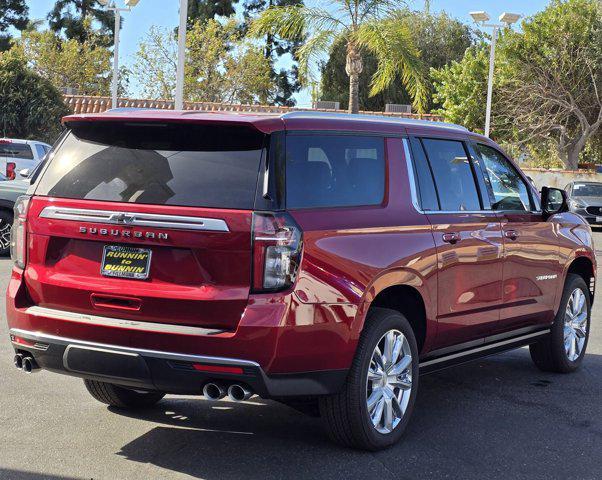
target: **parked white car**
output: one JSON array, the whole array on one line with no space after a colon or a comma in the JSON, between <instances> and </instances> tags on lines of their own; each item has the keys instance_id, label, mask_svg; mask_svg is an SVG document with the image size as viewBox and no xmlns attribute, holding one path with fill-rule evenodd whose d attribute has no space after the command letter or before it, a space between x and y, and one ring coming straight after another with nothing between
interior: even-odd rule
<instances>
[{"instance_id":1,"label":"parked white car","mask_svg":"<svg viewBox=\"0 0 602 480\"><path fill-rule=\"evenodd\" d=\"M30 140L16 139L0 138L0 174L4 175L11 180L17 178L18 172L27 169L31 171L44 157L52 147L42 142Z\"/></svg>"}]
</instances>

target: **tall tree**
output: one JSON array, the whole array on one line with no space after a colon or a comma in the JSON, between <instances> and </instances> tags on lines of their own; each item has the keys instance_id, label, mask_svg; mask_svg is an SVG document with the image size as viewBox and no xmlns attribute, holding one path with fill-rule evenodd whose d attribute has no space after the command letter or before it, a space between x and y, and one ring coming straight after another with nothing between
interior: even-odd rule
<instances>
[{"instance_id":1,"label":"tall tree","mask_svg":"<svg viewBox=\"0 0 602 480\"><path fill-rule=\"evenodd\" d=\"M524 143L552 138L557 140L559 154L568 169L578 169L579 157L586 146L602 129L602 5L599 0L553 0L546 9L523 22L523 33L508 33L501 46L502 55L506 57L509 69L502 93L504 117L515 125L517 138Z\"/></svg>"},{"instance_id":2,"label":"tall tree","mask_svg":"<svg viewBox=\"0 0 602 480\"><path fill-rule=\"evenodd\" d=\"M229 17L235 13L235 8L234 6L239 0L189 0L188 5L188 26L192 27L196 21L205 21L213 19L217 16Z\"/></svg>"},{"instance_id":3,"label":"tall tree","mask_svg":"<svg viewBox=\"0 0 602 480\"><path fill-rule=\"evenodd\" d=\"M407 26L411 33L422 60L427 68L440 68L448 63L462 59L464 53L478 38L474 30L445 13L431 14L403 9L398 16ZM374 96L368 96L368 87L372 77L378 69L378 59L367 50L364 54L364 67L359 79L360 89L360 109L382 111L386 103L411 104L411 97L398 76L387 89ZM327 61L321 63L321 97L327 100L338 101L346 109L349 97L345 87L348 81L344 71L346 56L345 41L340 40L334 44ZM427 110L439 107L441 105L429 95Z\"/></svg>"},{"instance_id":4,"label":"tall tree","mask_svg":"<svg viewBox=\"0 0 602 480\"><path fill-rule=\"evenodd\" d=\"M47 16L50 28L57 33L63 33L67 39L74 39L82 43L90 39L90 29L86 27L85 22L88 17L92 19L98 26L100 35L105 46L109 46L113 44L114 18L113 13L107 10L100 4L99 0L57 0L53 8Z\"/></svg>"},{"instance_id":5,"label":"tall tree","mask_svg":"<svg viewBox=\"0 0 602 480\"><path fill-rule=\"evenodd\" d=\"M28 23L28 8L24 0L0 0L0 51L4 51L10 49L11 35L7 32L10 27L14 27L18 30L22 30L26 28Z\"/></svg>"},{"instance_id":6,"label":"tall tree","mask_svg":"<svg viewBox=\"0 0 602 480\"><path fill-rule=\"evenodd\" d=\"M96 46L95 37L93 31L88 34L89 40L81 43L74 39L65 39L51 31L24 31L21 38L13 48L14 50L22 53L23 57L27 59L30 69L48 80L58 89L68 87L75 88L80 94L97 95L104 95L109 93L110 76L110 63L111 53L109 49ZM87 19L85 28L89 28L90 20Z\"/></svg>"},{"instance_id":7,"label":"tall tree","mask_svg":"<svg viewBox=\"0 0 602 480\"><path fill-rule=\"evenodd\" d=\"M189 101L196 101L257 104L265 103L273 86L270 76L270 63L265 57L261 48L242 37L240 26L233 18L224 23L213 20L204 22L198 21L188 31L185 76L185 98ZM136 79L143 90L144 95L157 99L173 98L175 86L175 77L177 58L177 39L173 31L153 27L145 39L141 42L131 76Z\"/></svg>"},{"instance_id":8,"label":"tall tree","mask_svg":"<svg viewBox=\"0 0 602 480\"><path fill-rule=\"evenodd\" d=\"M390 14L391 10L404 4L399 0L333 0L329 9L315 8L303 6L274 6L267 9L254 21L251 27L251 34L258 36L269 34L288 39L306 38L304 44L297 50L301 80L307 83L312 77L312 67L316 60L329 51L337 40L344 39L346 47L346 61L345 70L349 78L349 113L359 113L359 76L363 69L363 53L369 51L378 59L378 67L372 78L370 94L375 95L389 87L398 75L410 93L417 111L424 111L428 98L428 85L424 69L410 31L405 23L400 21L396 13Z\"/></svg>"},{"instance_id":9,"label":"tall tree","mask_svg":"<svg viewBox=\"0 0 602 480\"><path fill-rule=\"evenodd\" d=\"M270 102L276 105L295 106L295 101L293 95L300 90L300 85L297 65L293 62L296 62L295 51L301 44L304 38L299 38L291 40L278 37L269 33L264 36L265 46L265 57L270 60L272 67L272 80L276 88L270 97ZM245 20L245 31L252 21L266 9L276 6L280 7L287 6L303 6L303 0L245 0L243 4L243 16ZM276 65L282 57L290 54L291 65L288 69L282 68L278 69Z\"/></svg>"}]
</instances>

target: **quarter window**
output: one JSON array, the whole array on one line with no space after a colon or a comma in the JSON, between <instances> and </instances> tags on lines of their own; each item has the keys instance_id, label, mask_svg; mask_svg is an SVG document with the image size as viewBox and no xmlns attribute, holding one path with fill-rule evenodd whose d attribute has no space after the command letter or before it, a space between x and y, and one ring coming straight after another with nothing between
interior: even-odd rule
<instances>
[{"instance_id":1,"label":"quarter window","mask_svg":"<svg viewBox=\"0 0 602 480\"><path fill-rule=\"evenodd\" d=\"M470 161L462 143L458 141L435 139L422 139L432 171L442 211L477 211L482 209Z\"/></svg>"},{"instance_id":2,"label":"quarter window","mask_svg":"<svg viewBox=\"0 0 602 480\"><path fill-rule=\"evenodd\" d=\"M498 151L486 145L478 144L477 148L482 159L485 170L484 174L488 177L494 199L492 206L492 210L521 211L530 211L531 207L530 196L528 187L522 178L511 163Z\"/></svg>"},{"instance_id":3,"label":"quarter window","mask_svg":"<svg viewBox=\"0 0 602 480\"><path fill-rule=\"evenodd\" d=\"M302 135L292 134L287 136L286 145L286 192L288 208L330 207L373 205L381 204L384 198L385 176L384 139L379 137L366 137L346 135Z\"/></svg>"}]
</instances>

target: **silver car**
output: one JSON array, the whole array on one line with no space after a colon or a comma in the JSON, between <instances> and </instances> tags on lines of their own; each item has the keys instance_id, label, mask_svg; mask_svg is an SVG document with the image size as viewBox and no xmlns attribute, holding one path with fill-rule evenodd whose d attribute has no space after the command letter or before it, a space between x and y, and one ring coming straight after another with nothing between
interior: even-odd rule
<instances>
[{"instance_id":1,"label":"silver car","mask_svg":"<svg viewBox=\"0 0 602 480\"><path fill-rule=\"evenodd\" d=\"M596 182L588 182L577 181L569 183L565 188L569 199L569 207L571 211L580 215L586 219L592 226L602 226L602 183Z\"/></svg>"}]
</instances>

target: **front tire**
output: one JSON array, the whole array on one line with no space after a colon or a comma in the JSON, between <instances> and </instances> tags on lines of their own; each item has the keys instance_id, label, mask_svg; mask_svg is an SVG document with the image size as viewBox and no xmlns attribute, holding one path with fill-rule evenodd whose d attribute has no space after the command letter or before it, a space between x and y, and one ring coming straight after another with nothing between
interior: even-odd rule
<instances>
[{"instance_id":1,"label":"front tire","mask_svg":"<svg viewBox=\"0 0 602 480\"><path fill-rule=\"evenodd\" d=\"M566 373L572 372L579 368L584 358L589 336L591 309L590 293L586 284L582 277L574 274L568 274L566 281L559 309L551 330L551 334L539 342L530 346L530 353L533 361L540 370L549 372Z\"/></svg>"},{"instance_id":2,"label":"front tire","mask_svg":"<svg viewBox=\"0 0 602 480\"><path fill-rule=\"evenodd\" d=\"M154 391L138 391L108 383L92 380L85 379L84 382L89 393L97 400L108 405L119 408L128 409L139 409L152 407L164 397L165 393Z\"/></svg>"},{"instance_id":3,"label":"front tire","mask_svg":"<svg viewBox=\"0 0 602 480\"><path fill-rule=\"evenodd\" d=\"M346 383L341 392L329 396L321 397L319 403L320 413L327 426L329 434L334 441L344 446L373 451L385 448L397 442L401 437L408 423L412 413L418 388L418 351L414 333L407 319L397 311L381 308L373 308L369 312Z\"/></svg>"}]
</instances>

